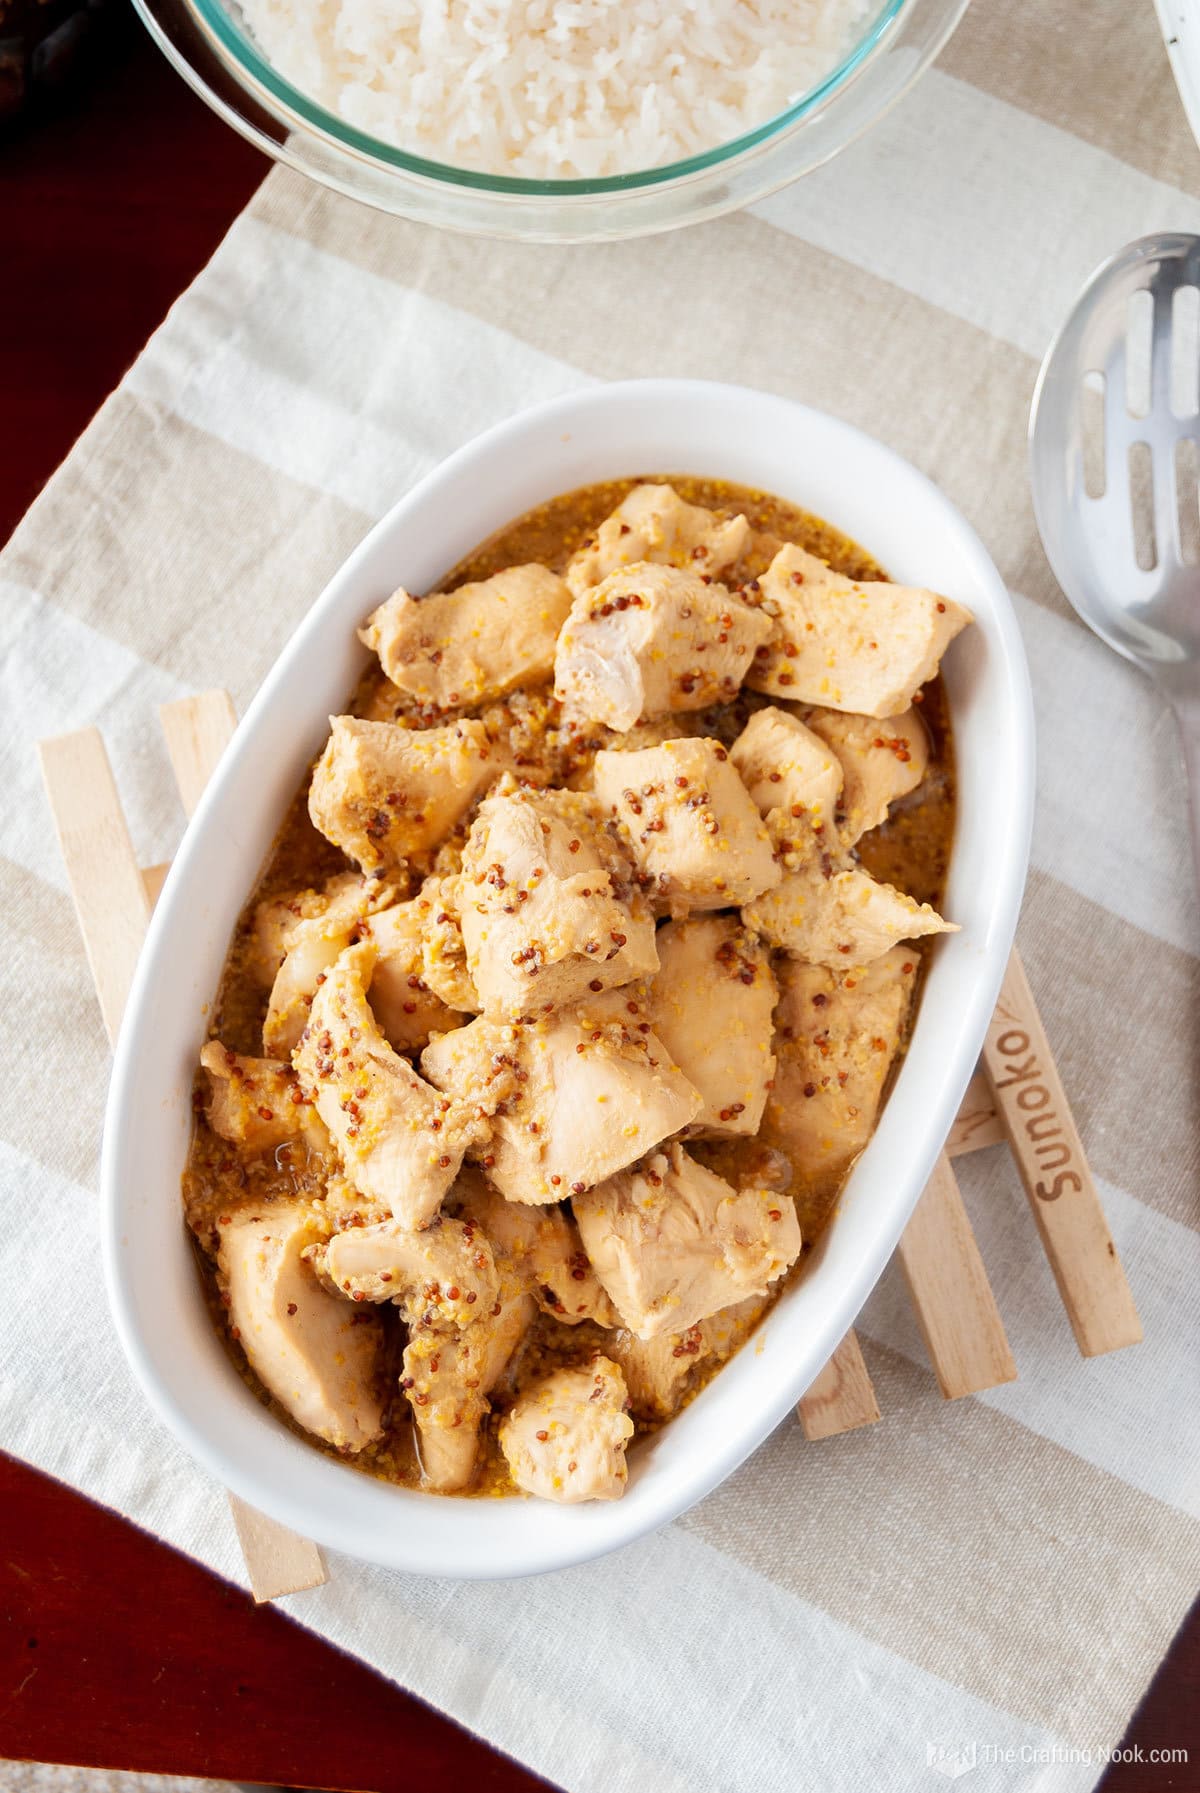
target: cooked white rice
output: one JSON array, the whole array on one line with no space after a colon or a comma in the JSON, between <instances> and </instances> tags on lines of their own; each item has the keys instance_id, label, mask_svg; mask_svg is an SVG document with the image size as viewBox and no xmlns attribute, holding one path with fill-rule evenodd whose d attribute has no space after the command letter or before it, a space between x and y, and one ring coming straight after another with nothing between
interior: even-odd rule
<instances>
[{"instance_id":1,"label":"cooked white rice","mask_svg":"<svg viewBox=\"0 0 1200 1793\"><path fill-rule=\"evenodd\" d=\"M644 170L711 149L770 119L828 74L855 43L883 0L598 0L240 0L246 22L263 53L282 75L348 123L411 152L473 170L536 178L585 178Z\"/></svg>"}]
</instances>

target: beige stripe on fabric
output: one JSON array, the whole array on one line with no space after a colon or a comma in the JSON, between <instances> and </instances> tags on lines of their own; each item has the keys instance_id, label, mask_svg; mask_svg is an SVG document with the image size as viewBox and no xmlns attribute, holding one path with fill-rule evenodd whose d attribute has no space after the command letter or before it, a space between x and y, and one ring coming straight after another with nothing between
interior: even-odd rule
<instances>
[{"instance_id":1,"label":"beige stripe on fabric","mask_svg":"<svg viewBox=\"0 0 1200 1793\"><path fill-rule=\"evenodd\" d=\"M432 233L316 192L289 171L276 169L251 204L250 214L367 270L464 309L600 379L671 375L733 380L785 394L841 416L891 444L935 480L970 518L1011 584L1064 617L1075 618L1052 576L1037 537L1026 483L1024 441L1036 367L1031 358L893 285L744 214L661 238L582 249L487 243ZM470 369L455 368L447 378L470 378Z\"/></svg>"},{"instance_id":2,"label":"beige stripe on fabric","mask_svg":"<svg viewBox=\"0 0 1200 1793\"><path fill-rule=\"evenodd\" d=\"M1200 1104L1187 1096L1200 1086L1200 960L1142 932L1036 869L1029 874L1019 935L1021 951L1090 1163L1097 1174L1175 1221L1200 1229Z\"/></svg>"},{"instance_id":3,"label":"beige stripe on fabric","mask_svg":"<svg viewBox=\"0 0 1200 1793\"><path fill-rule=\"evenodd\" d=\"M1200 154L1180 103L1151 0L1054 0L1007 7L976 0L939 59L938 67L1087 141L1155 177L1191 193L1200 192ZM1036 234L1036 195L1030 195L1031 241Z\"/></svg>"},{"instance_id":4,"label":"beige stripe on fabric","mask_svg":"<svg viewBox=\"0 0 1200 1793\"><path fill-rule=\"evenodd\" d=\"M1023 1719L1056 1730L1076 1745L1094 1745L1117 1730L1144 1690L1144 1663L1161 1655L1186 1612L1200 1569L1200 1526L975 1400L944 1403L931 1374L867 1338L862 1345L884 1416L880 1425L811 1445L794 1424L781 1427L750 1463L678 1522L711 1544L922 1668ZM1111 1610L1115 1590L1120 1590L1120 1617Z\"/></svg>"},{"instance_id":5,"label":"beige stripe on fabric","mask_svg":"<svg viewBox=\"0 0 1200 1793\"><path fill-rule=\"evenodd\" d=\"M43 497L32 508L0 557L0 573L21 582L196 690L227 685L241 711L323 585L365 533L371 520L336 499L282 475L168 413L120 390L109 399Z\"/></svg>"}]
</instances>

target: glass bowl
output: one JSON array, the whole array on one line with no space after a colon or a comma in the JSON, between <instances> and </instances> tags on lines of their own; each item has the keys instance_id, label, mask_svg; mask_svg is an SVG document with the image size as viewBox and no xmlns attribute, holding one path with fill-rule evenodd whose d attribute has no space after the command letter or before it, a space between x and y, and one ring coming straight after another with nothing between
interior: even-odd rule
<instances>
[{"instance_id":1,"label":"glass bowl","mask_svg":"<svg viewBox=\"0 0 1200 1793\"><path fill-rule=\"evenodd\" d=\"M601 241L654 233L717 216L752 203L829 160L868 128L903 95L938 52L964 13L969 0L884 0L856 45L828 76L791 106L762 125L704 154L640 172L593 179L541 180L490 175L424 159L355 128L299 91L264 58L240 19L234 0L133 0L153 37L180 73L221 117L267 154L339 192L393 214L468 233L545 242Z\"/></svg>"}]
</instances>

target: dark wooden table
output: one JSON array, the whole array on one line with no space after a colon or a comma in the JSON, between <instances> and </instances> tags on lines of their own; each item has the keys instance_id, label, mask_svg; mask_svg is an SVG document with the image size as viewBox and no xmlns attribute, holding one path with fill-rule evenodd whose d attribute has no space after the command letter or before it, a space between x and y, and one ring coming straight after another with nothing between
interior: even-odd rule
<instances>
[{"instance_id":1,"label":"dark wooden table","mask_svg":"<svg viewBox=\"0 0 1200 1793\"><path fill-rule=\"evenodd\" d=\"M0 1756L332 1788L479 1787L493 1793L526 1793L544 1784L381 1678L105 1510L0 1454ZM6 536L181 290L201 267L267 170L261 158L206 111L130 21L116 30L108 65L91 87L68 106L0 145L0 542ZM1127 1747L1188 1747L1191 1765L1167 1770L1145 1762L1116 1765L1103 1782L1105 1793L1159 1793L1200 1788L1200 1617L1192 1615L1129 1730Z\"/></svg>"}]
</instances>

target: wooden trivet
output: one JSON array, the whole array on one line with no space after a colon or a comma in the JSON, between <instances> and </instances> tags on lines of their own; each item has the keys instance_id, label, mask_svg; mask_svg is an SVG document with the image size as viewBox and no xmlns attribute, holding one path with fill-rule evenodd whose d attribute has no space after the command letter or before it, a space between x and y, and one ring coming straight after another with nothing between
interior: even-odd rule
<instances>
[{"instance_id":1,"label":"wooden trivet","mask_svg":"<svg viewBox=\"0 0 1200 1793\"><path fill-rule=\"evenodd\" d=\"M1016 1379L1016 1367L951 1163L954 1156L1008 1141L1080 1349L1088 1357L1135 1343L1143 1336L1137 1314L1023 969L1014 949L983 1052L982 1069L971 1082L942 1154L896 1250L921 1332L943 1396L953 1399ZM93 728L39 743L43 774L101 1011L111 1042L115 1039L149 916L169 867L139 869L102 738ZM159 715L183 808L189 818L237 723L232 701L222 690L160 707ZM318 1586L328 1578L319 1549L231 1495L229 1502L255 1600L264 1601ZM850 1330L797 1407L806 1438L827 1438L880 1419L880 1409L857 1339Z\"/></svg>"}]
</instances>

